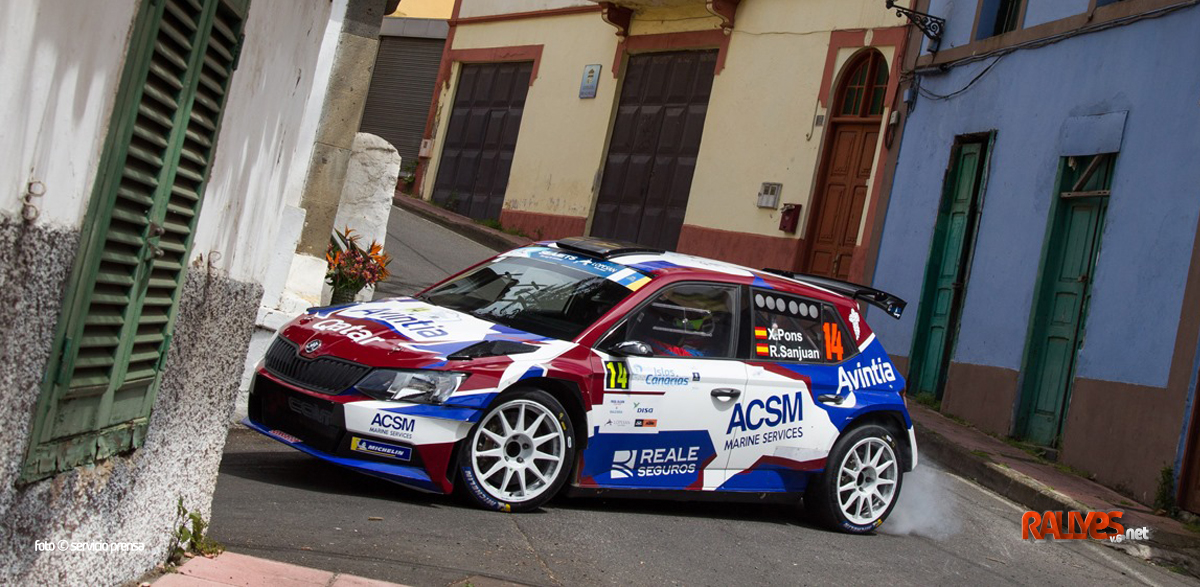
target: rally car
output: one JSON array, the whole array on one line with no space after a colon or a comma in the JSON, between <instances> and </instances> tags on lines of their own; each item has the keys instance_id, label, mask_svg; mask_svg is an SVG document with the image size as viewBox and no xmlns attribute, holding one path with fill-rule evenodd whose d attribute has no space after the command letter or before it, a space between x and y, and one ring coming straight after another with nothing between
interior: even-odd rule
<instances>
[{"instance_id":1,"label":"rally car","mask_svg":"<svg viewBox=\"0 0 1200 587\"><path fill-rule=\"evenodd\" d=\"M415 296L312 309L281 329L253 378L247 426L313 456L416 489L447 494L457 487L482 507L514 512L536 509L567 485L584 490L633 490L642 495L688 492L802 495L808 511L823 524L851 533L869 532L883 522L897 502L904 474L918 464L915 438L903 395L904 382L860 313L859 300L899 318L905 302L886 293L859 285L774 270L754 270L718 261L587 237L576 237L514 249L475 266Z\"/></svg>"}]
</instances>

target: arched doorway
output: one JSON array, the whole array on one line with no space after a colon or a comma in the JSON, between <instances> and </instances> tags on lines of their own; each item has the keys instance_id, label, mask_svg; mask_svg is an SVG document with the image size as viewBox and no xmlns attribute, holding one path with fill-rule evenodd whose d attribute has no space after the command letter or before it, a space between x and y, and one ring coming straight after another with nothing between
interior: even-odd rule
<instances>
[{"instance_id":1,"label":"arched doorway","mask_svg":"<svg viewBox=\"0 0 1200 587\"><path fill-rule=\"evenodd\" d=\"M848 278L857 241L882 120L889 75L887 64L880 53L873 49L867 49L856 56L845 68L832 105L821 173L807 230L809 245L805 268L808 273L842 279Z\"/></svg>"}]
</instances>

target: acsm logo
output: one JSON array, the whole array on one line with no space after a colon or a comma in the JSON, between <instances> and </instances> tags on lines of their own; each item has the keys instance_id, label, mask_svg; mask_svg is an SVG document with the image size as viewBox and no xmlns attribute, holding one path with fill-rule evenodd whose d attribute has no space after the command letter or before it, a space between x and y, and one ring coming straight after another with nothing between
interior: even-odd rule
<instances>
[{"instance_id":1,"label":"acsm logo","mask_svg":"<svg viewBox=\"0 0 1200 587\"><path fill-rule=\"evenodd\" d=\"M770 396L764 400L756 399L746 402L744 409L741 403L735 405L727 429L727 435L737 431L757 430L764 426L772 427L795 422L802 419L803 390L790 395L782 395Z\"/></svg>"},{"instance_id":2,"label":"acsm logo","mask_svg":"<svg viewBox=\"0 0 1200 587\"><path fill-rule=\"evenodd\" d=\"M401 416L385 413L376 413L373 417L369 428L370 432L377 434L383 434L394 437L410 439L415 428L415 420Z\"/></svg>"}]
</instances>

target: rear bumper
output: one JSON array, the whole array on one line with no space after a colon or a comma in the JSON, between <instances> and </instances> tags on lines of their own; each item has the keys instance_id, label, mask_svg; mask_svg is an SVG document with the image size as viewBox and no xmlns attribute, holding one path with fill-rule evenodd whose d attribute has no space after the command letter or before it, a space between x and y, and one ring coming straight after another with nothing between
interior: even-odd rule
<instances>
[{"instance_id":1,"label":"rear bumper","mask_svg":"<svg viewBox=\"0 0 1200 587\"><path fill-rule=\"evenodd\" d=\"M911 456L908 471L911 471L915 469L918 463L918 450L914 426L910 425L907 429L911 452L910 451Z\"/></svg>"},{"instance_id":2,"label":"rear bumper","mask_svg":"<svg viewBox=\"0 0 1200 587\"><path fill-rule=\"evenodd\" d=\"M419 490L434 493L443 493L442 488L432 480L426 471L416 466L377 462L334 455L315 448L286 433L270 429L247 418L241 421L246 426L262 434L291 447L328 462Z\"/></svg>"}]
</instances>

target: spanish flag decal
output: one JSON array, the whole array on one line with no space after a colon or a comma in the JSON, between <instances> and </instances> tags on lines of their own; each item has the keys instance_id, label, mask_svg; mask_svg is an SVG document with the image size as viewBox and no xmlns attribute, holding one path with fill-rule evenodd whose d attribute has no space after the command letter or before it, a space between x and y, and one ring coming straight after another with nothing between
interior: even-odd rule
<instances>
[{"instance_id":1,"label":"spanish flag decal","mask_svg":"<svg viewBox=\"0 0 1200 587\"><path fill-rule=\"evenodd\" d=\"M759 339L763 339L767 338L767 329L764 327L756 327L754 330L755 338Z\"/></svg>"},{"instance_id":2,"label":"spanish flag decal","mask_svg":"<svg viewBox=\"0 0 1200 587\"><path fill-rule=\"evenodd\" d=\"M756 346L756 353L759 355L769 355L769 346L764 344L760 344Z\"/></svg>"}]
</instances>

